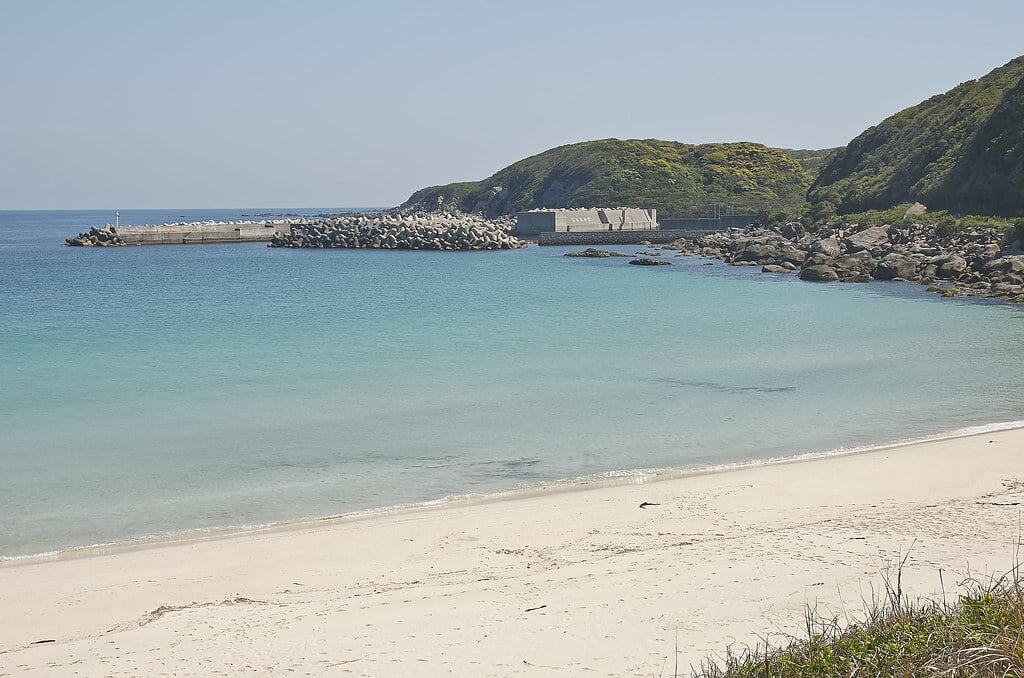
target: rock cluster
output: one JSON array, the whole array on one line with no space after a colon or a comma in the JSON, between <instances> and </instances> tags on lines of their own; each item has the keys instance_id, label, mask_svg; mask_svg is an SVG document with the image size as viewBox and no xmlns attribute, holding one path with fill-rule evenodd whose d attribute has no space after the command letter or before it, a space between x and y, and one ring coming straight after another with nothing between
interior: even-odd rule
<instances>
[{"instance_id":1,"label":"rock cluster","mask_svg":"<svg viewBox=\"0 0 1024 678\"><path fill-rule=\"evenodd\" d=\"M634 256L629 254L620 252L600 250L592 247L578 252L570 252L563 255L566 257L579 257L594 258L617 257L629 257Z\"/></svg>"},{"instance_id":2,"label":"rock cluster","mask_svg":"<svg viewBox=\"0 0 1024 678\"><path fill-rule=\"evenodd\" d=\"M946 296L962 294L1004 297L1024 302L1024 255L1004 243L1013 239L999 230L980 228L943 236L932 226L911 223L898 226L880 226L858 229L855 225L816 233L807 232L799 223L791 222L783 227L770 229L749 227L678 239L665 247L723 260L736 265L760 265L764 272L797 273L802 280L821 281L867 282L873 280L911 281L934 286Z\"/></svg>"},{"instance_id":3,"label":"rock cluster","mask_svg":"<svg viewBox=\"0 0 1024 678\"><path fill-rule=\"evenodd\" d=\"M359 248L437 250L494 250L526 247L526 243L510 235L510 223L486 220L474 215L443 213L422 214L381 213L370 215L342 215L293 226L290 233L275 235L268 247L309 248Z\"/></svg>"},{"instance_id":4,"label":"rock cluster","mask_svg":"<svg viewBox=\"0 0 1024 678\"><path fill-rule=\"evenodd\" d=\"M646 258L631 259L627 264L645 266L650 266L671 265L671 262L665 260Z\"/></svg>"},{"instance_id":5,"label":"rock cluster","mask_svg":"<svg viewBox=\"0 0 1024 678\"><path fill-rule=\"evenodd\" d=\"M115 228L109 224L101 228L93 227L89 231L81 233L77 236L65 240L65 246L125 246L126 244L116 233Z\"/></svg>"}]
</instances>

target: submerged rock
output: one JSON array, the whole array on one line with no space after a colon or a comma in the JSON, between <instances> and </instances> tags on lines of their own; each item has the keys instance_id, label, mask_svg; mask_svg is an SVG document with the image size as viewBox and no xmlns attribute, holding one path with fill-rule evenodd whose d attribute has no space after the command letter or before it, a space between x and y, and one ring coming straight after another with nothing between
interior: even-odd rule
<instances>
[{"instance_id":1,"label":"submerged rock","mask_svg":"<svg viewBox=\"0 0 1024 678\"><path fill-rule=\"evenodd\" d=\"M567 257L583 257L594 258L617 257L627 257L634 256L629 254L620 252L600 250L595 248L587 248L586 250L575 252L570 252L563 255Z\"/></svg>"}]
</instances>

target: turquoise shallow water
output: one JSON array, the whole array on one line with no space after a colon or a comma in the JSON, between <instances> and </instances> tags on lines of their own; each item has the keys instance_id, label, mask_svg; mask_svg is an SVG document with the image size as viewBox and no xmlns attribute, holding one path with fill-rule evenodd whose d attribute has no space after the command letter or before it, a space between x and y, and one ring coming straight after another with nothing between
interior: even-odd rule
<instances>
[{"instance_id":1,"label":"turquoise shallow water","mask_svg":"<svg viewBox=\"0 0 1024 678\"><path fill-rule=\"evenodd\" d=\"M0 558L147 536L305 518L638 469L691 468L886 442L1024 418L1018 399L1024 379L1020 307L995 302L941 299L910 284L816 285L691 258L673 258L673 267L631 267L622 259L565 259L563 247L475 253L398 252L359 250L279 250L249 244L99 249L63 248L63 238L109 220L107 213L0 212L0 433ZM245 211L179 211L122 213L122 223L237 217Z\"/></svg>"}]
</instances>

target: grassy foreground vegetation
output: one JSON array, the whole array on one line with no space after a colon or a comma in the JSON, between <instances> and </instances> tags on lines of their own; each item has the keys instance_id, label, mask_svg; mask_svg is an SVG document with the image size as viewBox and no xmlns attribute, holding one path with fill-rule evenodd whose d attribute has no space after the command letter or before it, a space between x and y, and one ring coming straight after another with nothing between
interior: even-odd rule
<instances>
[{"instance_id":1,"label":"grassy foreground vegetation","mask_svg":"<svg viewBox=\"0 0 1024 678\"><path fill-rule=\"evenodd\" d=\"M809 612L806 617L806 636L776 647L764 646L738 654L728 653L723 662L706 664L692 674L696 678L873 678L944 676L952 678L961 676L992 677L1024 677L1024 587L1015 568L1009 575L988 583L972 580L961 583L962 593L955 602L937 601L911 603L898 586L886 579L886 600L873 606L864 621L844 626L837 619L823 620Z\"/></svg>"}]
</instances>

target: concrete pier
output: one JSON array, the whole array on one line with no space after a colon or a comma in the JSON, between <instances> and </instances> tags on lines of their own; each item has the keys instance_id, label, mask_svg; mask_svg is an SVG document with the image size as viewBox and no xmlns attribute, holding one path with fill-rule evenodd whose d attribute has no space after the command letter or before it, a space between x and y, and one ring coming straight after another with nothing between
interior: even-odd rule
<instances>
[{"instance_id":1,"label":"concrete pier","mask_svg":"<svg viewBox=\"0 0 1024 678\"><path fill-rule=\"evenodd\" d=\"M285 220L242 222L192 223L168 224L153 226L119 226L114 229L115 234L128 245L183 244L200 244L242 242L269 242L275 234L288 234L294 222Z\"/></svg>"},{"instance_id":2,"label":"concrete pier","mask_svg":"<svg viewBox=\"0 0 1024 678\"><path fill-rule=\"evenodd\" d=\"M186 222L159 225L125 226L108 224L102 228L93 227L90 231L80 234L76 237L65 239L68 246L105 246L234 243L251 242L269 242L277 235L288 235L294 225L306 223L305 219L281 220L217 222Z\"/></svg>"}]
</instances>

